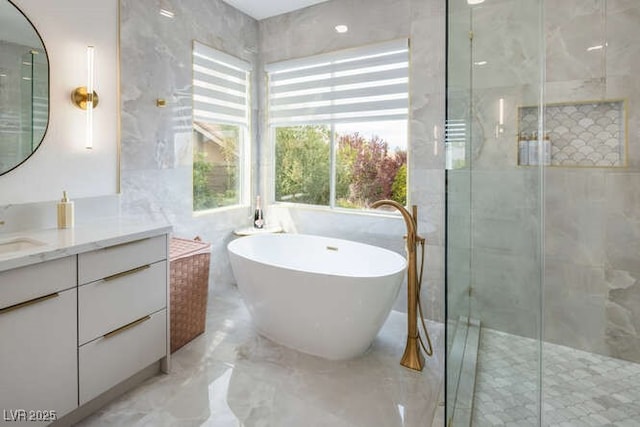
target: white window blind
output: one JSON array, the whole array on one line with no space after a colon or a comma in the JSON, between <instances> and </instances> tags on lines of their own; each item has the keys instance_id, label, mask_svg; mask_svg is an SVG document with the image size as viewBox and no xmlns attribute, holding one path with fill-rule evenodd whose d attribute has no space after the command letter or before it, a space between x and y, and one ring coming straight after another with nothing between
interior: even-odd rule
<instances>
[{"instance_id":1,"label":"white window blind","mask_svg":"<svg viewBox=\"0 0 640 427\"><path fill-rule=\"evenodd\" d=\"M200 121L249 126L249 74L251 70L250 63L207 46L194 40L193 49L193 121Z\"/></svg>"},{"instance_id":2,"label":"white window blind","mask_svg":"<svg viewBox=\"0 0 640 427\"><path fill-rule=\"evenodd\" d=\"M374 120L399 120L408 118L409 66L409 55L408 40L404 39L379 44L345 50L304 58L269 64L266 68L269 78L269 123L273 126L287 126L312 123L316 124L346 122L360 122Z\"/></svg>"}]
</instances>

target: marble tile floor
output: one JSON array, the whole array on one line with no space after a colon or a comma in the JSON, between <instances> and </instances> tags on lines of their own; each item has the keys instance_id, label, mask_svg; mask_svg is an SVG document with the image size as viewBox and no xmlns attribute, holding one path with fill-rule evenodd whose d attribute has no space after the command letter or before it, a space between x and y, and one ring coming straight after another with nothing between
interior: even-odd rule
<instances>
[{"instance_id":1,"label":"marble tile floor","mask_svg":"<svg viewBox=\"0 0 640 427\"><path fill-rule=\"evenodd\" d=\"M422 427L430 425L438 408L438 399L442 386L444 366L444 327L440 323L428 322L436 354L428 359L424 370L420 374L398 365L404 346L406 319L404 314L393 311L369 351L362 357L346 361L330 361L304 354L276 344L258 335L253 327L248 313L234 287L210 295L209 301L206 332L172 355L172 374L155 376L76 425L80 427L115 426L144 426L155 427L196 426L225 427L229 426L292 427L304 426L351 427Z\"/></svg>"},{"instance_id":2,"label":"marble tile floor","mask_svg":"<svg viewBox=\"0 0 640 427\"><path fill-rule=\"evenodd\" d=\"M542 425L552 427L578 427L599 426L640 427L640 364L604 356L544 342L542 354ZM472 423L475 427L502 426L524 427L540 425L538 419L539 382L538 373L540 368L539 351L540 344L535 340L483 328L481 334Z\"/></svg>"}]
</instances>

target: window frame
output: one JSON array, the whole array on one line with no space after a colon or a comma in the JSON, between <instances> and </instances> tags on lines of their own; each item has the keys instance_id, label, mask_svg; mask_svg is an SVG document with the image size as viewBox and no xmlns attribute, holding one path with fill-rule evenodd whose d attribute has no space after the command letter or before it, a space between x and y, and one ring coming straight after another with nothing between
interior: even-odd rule
<instances>
[{"instance_id":1,"label":"window frame","mask_svg":"<svg viewBox=\"0 0 640 427\"><path fill-rule=\"evenodd\" d=\"M387 45L396 45L400 42L406 43L407 57L407 64L406 113L403 117L380 117L379 122L406 121L406 153L407 183L406 206L410 206L411 202L410 198L409 183L411 173L410 119L410 47L409 39L401 39L367 46L359 47L302 58L270 64L265 67L266 100L267 112L266 126L269 143L269 154L271 158L269 173L269 194L271 202L278 205L319 210L324 210L358 214L380 214L364 207L360 208L352 208L336 206L337 155L336 136L336 124L362 123L373 119L370 118L362 119L356 116L352 119L342 118L332 120L273 123L270 117L272 98L270 92L271 85L270 78L270 69L281 69L284 64L290 63L292 67L298 66L305 67L313 63L315 57L319 64L323 59L333 57L350 60L349 53L357 52L362 49L383 47ZM276 200L276 129L283 127L290 127L312 125L324 124L329 126L330 130L329 186L330 190L329 203L325 205L320 205ZM398 216L394 213L381 213L385 216Z\"/></svg>"},{"instance_id":2,"label":"window frame","mask_svg":"<svg viewBox=\"0 0 640 427\"><path fill-rule=\"evenodd\" d=\"M192 89L191 93L192 111L191 135L192 157L192 177L191 181L192 195L192 216L199 216L227 210L248 207L251 189L252 129L252 98L253 66L250 62L224 52L194 39L192 45L192 60L191 64L192 70ZM239 131L238 154L238 192L237 203L207 209L195 210L195 199L193 195L193 160L195 153L195 135L196 129L194 125L196 121L201 121L215 125L228 125L237 126ZM214 61L219 62L224 61L226 66L245 73L244 122L229 120L196 120L196 113L196 65L197 47L211 54ZM220 71L216 70L216 73L224 74Z\"/></svg>"}]
</instances>

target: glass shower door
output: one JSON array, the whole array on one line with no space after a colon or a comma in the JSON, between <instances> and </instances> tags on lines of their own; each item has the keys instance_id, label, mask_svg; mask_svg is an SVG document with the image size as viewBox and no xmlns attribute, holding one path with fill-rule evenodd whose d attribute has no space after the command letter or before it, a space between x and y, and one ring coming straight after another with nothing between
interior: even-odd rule
<instances>
[{"instance_id":1,"label":"glass shower door","mask_svg":"<svg viewBox=\"0 0 640 427\"><path fill-rule=\"evenodd\" d=\"M527 151L542 158L542 128L543 82L542 3L536 0L506 0L492 3L462 0L450 0L448 16L447 155L447 292L447 422L453 426L508 424L521 425L540 425L540 413L542 277L544 162L525 160L519 151L519 145L524 146L525 131Z\"/></svg>"},{"instance_id":2,"label":"glass shower door","mask_svg":"<svg viewBox=\"0 0 640 427\"><path fill-rule=\"evenodd\" d=\"M460 2L449 2L448 33L447 115L445 127L446 149L446 261L446 343L447 347L446 398L447 425L456 425L451 423L455 412L458 425L461 418L470 419L471 415L469 401L472 397L462 389L469 390L468 382L475 380L473 375L462 376L469 325L471 280L471 164L473 160L470 155L471 133L471 106L472 96L470 63L471 59L471 14L469 9Z\"/></svg>"}]
</instances>

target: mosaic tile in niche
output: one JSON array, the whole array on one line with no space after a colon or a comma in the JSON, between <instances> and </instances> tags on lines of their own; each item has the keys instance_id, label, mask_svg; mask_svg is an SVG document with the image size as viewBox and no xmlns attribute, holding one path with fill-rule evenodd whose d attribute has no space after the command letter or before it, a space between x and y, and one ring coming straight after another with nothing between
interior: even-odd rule
<instances>
[{"instance_id":1,"label":"mosaic tile in niche","mask_svg":"<svg viewBox=\"0 0 640 427\"><path fill-rule=\"evenodd\" d=\"M555 166L608 167L621 167L625 165L626 147L626 119L625 102L621 100L570 104L557 104L545 106L545 127L551 141L551 165ZM538 114L539 106L519 107L518 117L519 133L530 135L538 130Z\"/></svg>"}]
</instances>

